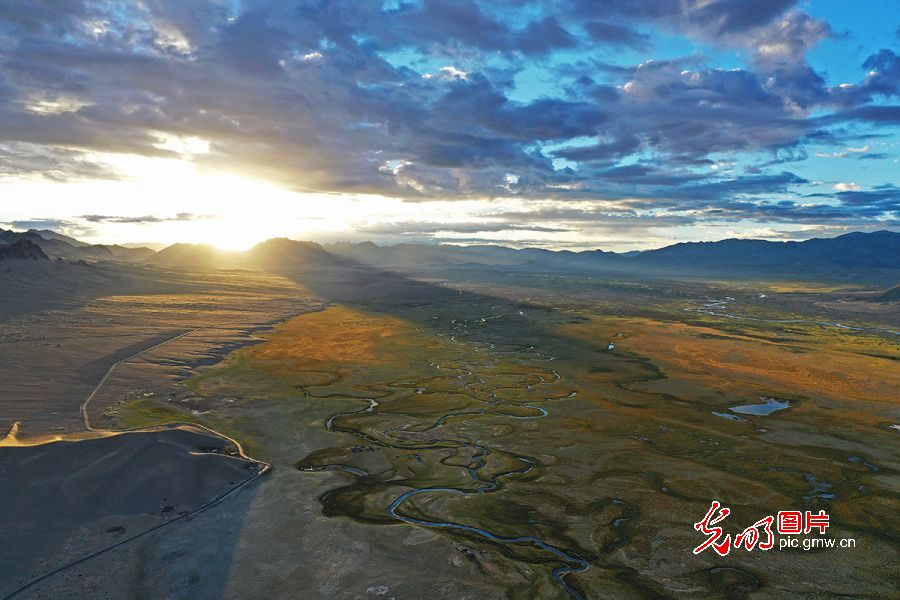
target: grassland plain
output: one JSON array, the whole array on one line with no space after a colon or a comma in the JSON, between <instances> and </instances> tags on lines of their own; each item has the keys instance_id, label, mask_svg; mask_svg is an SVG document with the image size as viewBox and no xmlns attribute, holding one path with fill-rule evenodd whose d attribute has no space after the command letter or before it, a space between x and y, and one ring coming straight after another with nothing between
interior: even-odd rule
<instances>
[{"instance_id":1,"label":"grassland plain","mask_svg":"<svg viewBox=\"0 0 900 600\"><path fill-rule=\"evenodd\" d=\"M357 296L319 312L296 317L263 336L266 342L236 351L224 363L205 368L187 386L214 410L207 415L261 453L287 462L290 448L273 440L281 435L316 439L293 457L296 477L317 478L323 512L338 532L354 521L375 539L383 526L423 531L429 542L414 549L400 543L392 552L436 561L437 576L484 597L766 597L890 595L900 532L897 431L897 347L889 319L853 320L859 329L846 329L810 312L807 299L788 296L760 306L758 287L666 283L609 285L613 298L576 290L561 302L560 286L523 288L520 282L485 295L438 286L405 302L378 297L363 301ZM856 549L814 551L733 552L728 558L690 552L703 539L693 528L715 498L732 508L731 533L781 509L826 510L832 518L829 536L856 538ZM143 399L122 404L122 418L145 418L148 410L171 410L156 417L182 419L183 405ZM729 408L759 402L760 397L789 402L791 408L765 416L739 415ZM422 574L399 573L386 586L398 595ZM606 307L637 288L639 300L611 311ZM252 405L265 415L248 418Z\"/></svg>"},{"instance_id":2,"label":"grassland plain","mask_svg":"<svg viewBox=\"0 0 900 600\"><path fill-rule=\"evenodd\" d=\"M166 384L189 375L197 365L219 362L232 348L253 342L254 331L319 306L302 287L289 280L267 274L233 270L171 270L143 267L128 275L128 279L83 286L78 298L52 289L4 289L0 303L0 394L0 427L5 432L18 420L22 436L75 433L83 427L78 407L108 369L119 361L184 333L189 333L118 366L91 404L91 417L103 425L102 413L122 397L165 392ZM7 303L17 305L17 311L7 312Z\"/></svg>"},{"instance_id":3,"label":"grassland plain","mask_svg":"<svg viewBox=\"0 0 900 600\"><path fill-rule=\"evenodd\" d=\"M270 274L220 270L198 272L147 267L94 266L53 263L55 269L87 271L96 277L60 291L43 267L0 293L0 459L0 498L6 508L0 519L5 551L0 554L0 598L16 592L15 597L141 597L141 572L147 569L149 581L157 578L150 561L129 559L155 538L169 542L166 531L200 516L200 512L256 478L258 464L238 458L237 446L213 432L186 426L153 428L158 422L215 424L225 430L228 424L211 414L200 414L189 401L176 408L154 400L180 388L177 382L199 365L219 362L233 348L255 342L254 331L319 306L296 283ZM203 596L214 597L225 576L219 569L206 568ZM232 522L241 522L241 501L224 502ZM171 587L161 595L182 595L185 580L170 576ZM218 558L229 554L225 535L214 545ZM124 398L129 400L130 411L120 416L116 410ZM145 430L123 433L114 430L147 426ZM46 273L47 286L37 282ZM242 494L252 498L253 486Z\"/></svg>"}]
</instances>

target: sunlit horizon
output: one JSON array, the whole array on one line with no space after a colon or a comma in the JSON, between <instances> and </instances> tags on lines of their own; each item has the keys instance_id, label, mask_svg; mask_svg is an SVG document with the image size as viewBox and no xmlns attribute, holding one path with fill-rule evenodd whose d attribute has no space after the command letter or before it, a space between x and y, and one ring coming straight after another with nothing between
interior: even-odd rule
<instances>
[{"instance_id":1,"label":"sunlit horizon","mask_svg":"<svg viewBox=\"0 0 900 600\"><path fill-rule=\"evenodd\" d=\"M0 228L47 228L94 243L207 243L238 250L275 236L324 242L369 240L377 243L496 244L563 249L643 250L681 242L744 238L788 241L835 236L852 231L900 230L898 99L900 94L897 3L879 3L878 20L825 1L757 3L704 2L613 4L597 15L583 2L534 2L523 8L478 1L459 4L432 1L354 3L348 12L264 2L250 7L201 2L189 10L165 3L77 3L77 10L34 9L15 3L0 16L3 87L0 126Z\"/></svg>"},{"instance_id":2,"label":"sunlit horizon","mask_svg":"<svg viewBox=\"0 0 900 600\"><path fill-rule=\"evenodd\" d=\"M484 244L555 249L632 251L658 247L682 241L712 241L734 237L777 240L835 236L855 229L837 226L824 232L819 226L801 225L790 228L789 233L747 221L708 222L675 228L667 224L654 227L652 217L637 231L630 227L624 237L615 224L596 223L567 231L552 219L540 220L544 213L563 210L590 212L597 209L596 201L504 197L418 201L367 194L294 191L260 178L208 169L194 161L192 153L186 152L173 159L124 154L96 155L92 158L116 170L117 178L56 181L39 177L0 178L0 192L4 197L29 199L28 203L7 205L0 226L16 230L47 229L96 244L144 244L158 248L178 243L207 244L223 250L242 251L270 238L281 237L325 243L372 241L384 246L401 243ZM605 211L616 211L615 203L603 202ZM405 234L404 227L415 229L419 234ZM514 215L519 222L510 224L508 215Z\"/></svg>"}]
</instances>

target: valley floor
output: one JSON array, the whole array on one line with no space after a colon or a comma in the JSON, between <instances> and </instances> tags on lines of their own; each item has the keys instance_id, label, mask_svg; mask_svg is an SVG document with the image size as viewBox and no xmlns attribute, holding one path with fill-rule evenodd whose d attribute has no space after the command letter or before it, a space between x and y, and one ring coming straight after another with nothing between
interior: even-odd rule
<instances>
[{"instance_id":1,"label":"valley floor","mask_svg":"<svg viewBox=\"0 0 900 600\"><path fill-rule=\"evenodd\" d=\"M34 390L25 404L0 403L0 418L21 422L21 437L75 434L79 402L110 365L176 331L197 332L118 365L91 403L91 422L110 431L193 421L237 439L249 455L274 466L272 472L212 508L140 538L39 583L20 597L345 598L703 598L888 597L894 590L900 541L900 334L896 310L851 300L854 291L764 282L670 281L462 274L425 281L366 269L333 270L267 279L266 288L203 297L214 309L185 311L199 301L195 297L106 296L80 306L10 318L4 325L9 342L42 333L1 366L5 372L29 360L49 363L58 337L76 340L106 321L125 327L131 317L146 330L139 341L126 338L82 359L95 370L59 365L52 381L81 382L76 394L47 395L34 375L9 383L10 392ZM727 557L691 551L706 538L694 529L715 499L731 509L724 531L733 535L765 516L788 510L827 512L831 524L823 538L855 540L856 548L733 550ZM110 514L90 514L59 528L58 546L84 553L117 533L90 536L97 527L139 529L148 511L136 505L133 516L111 526ZM52 570L60 560L23 531L7 543L29 547L0 581L0 597L24 580ZM118 485L154 485L134 471L120 475ZM11 448L0 447L0 465L18 465ZM764 415L740 408L774 403L781 409ZM41 401L46 395L59 416L47 417ZM39 520L46 508L35 505L25 520Z\"/></svg>"}]
</instances>

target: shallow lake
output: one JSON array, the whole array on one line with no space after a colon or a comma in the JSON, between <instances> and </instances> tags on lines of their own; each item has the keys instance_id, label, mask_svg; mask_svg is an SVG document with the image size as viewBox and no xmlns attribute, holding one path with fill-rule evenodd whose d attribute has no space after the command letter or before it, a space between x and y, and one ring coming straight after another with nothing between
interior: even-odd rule
<instances>
[{"instance_id":1,"label":"shallow lake","mask_svg":"<svg viewBox=\"0 0 900 600\"><path fill-rule=\"evenodd\" d=\"M773 398L766 398L764 403L760 404L753 404L736 406L729 409L733 412L759 416L766 416L776 411L786 409L790 407L790 403L787 401L782 402Z\"/></svg>"}]
</instances>

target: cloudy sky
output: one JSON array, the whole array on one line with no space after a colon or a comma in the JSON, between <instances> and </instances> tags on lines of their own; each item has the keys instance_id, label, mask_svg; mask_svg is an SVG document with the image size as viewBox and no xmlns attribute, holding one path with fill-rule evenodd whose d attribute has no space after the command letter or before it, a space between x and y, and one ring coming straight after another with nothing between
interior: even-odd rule
<instances>
[{"instance_id":1,"label":"cloudy sky","mask_svg":"<svg viewBox=\"0 0 900 600\"><path fill-rule=\"evenodd\" d=\"M732 236L789 239L836 235L851 230L900 229L900 4L895 0L834 1L736 0L278 0L168 1L0 0L0 227L21 229L50 227L94 242L199 241L240 248L274 235L321 240L476 242L622 250Z\"/></svg>"}]
</instances>

